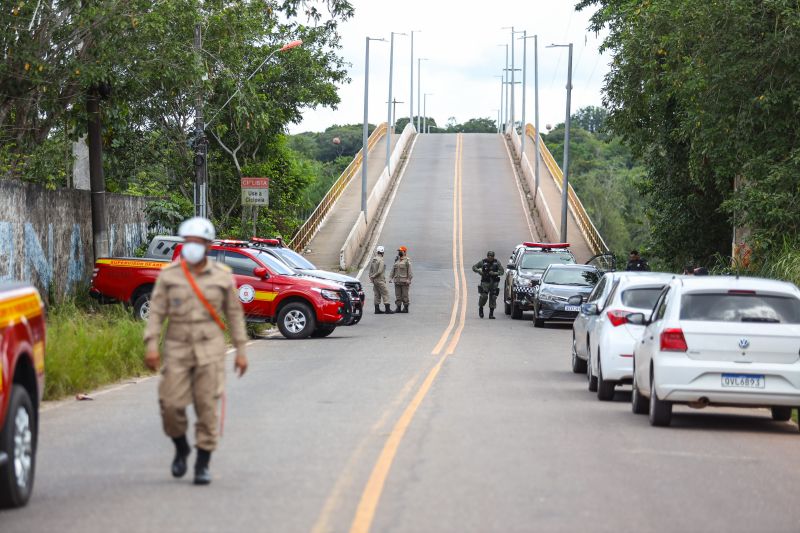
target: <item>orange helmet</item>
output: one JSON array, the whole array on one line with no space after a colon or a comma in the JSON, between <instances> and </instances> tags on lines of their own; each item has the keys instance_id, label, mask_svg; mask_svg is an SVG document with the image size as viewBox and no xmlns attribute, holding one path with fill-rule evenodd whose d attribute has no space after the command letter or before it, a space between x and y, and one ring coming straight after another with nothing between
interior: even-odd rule
<instances>
[{"instance_id":1,"label":"orange helmet","mask_svg":"<svg viewBox=\"0 0 800 533\"><path fill-rule=\"evenodd\" d=\"M398 249L398 251L402 251L403 253L407 253L407 249L406 246L400 246Z\"/></svg>"}]
</instances>

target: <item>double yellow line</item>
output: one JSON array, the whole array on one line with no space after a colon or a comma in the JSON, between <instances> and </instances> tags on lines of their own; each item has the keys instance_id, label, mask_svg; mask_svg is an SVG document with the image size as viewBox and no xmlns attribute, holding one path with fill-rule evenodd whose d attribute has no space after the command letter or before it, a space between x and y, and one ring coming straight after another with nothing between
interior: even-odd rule
<instances>
[{"instance_id":1,"label":"double yellow line","mask_svg":"<svg viewBox=\"0 0 800 533\"><path fill-rule=\"evenodd\" d=\"M466 318L467 290L463 255L463 212L462 189L462 168L463 136L457 133L454 173L453 215L453 249L452 254L455 295L449 323L433 350L432 355L440 356L437 362L429 372L394 426L375 464L362 494L349 533L367 533L370 529L390 470L402 440L417 410L429 391L447 357L454 353L463 331Z\"/></svg>"}]
</instances>

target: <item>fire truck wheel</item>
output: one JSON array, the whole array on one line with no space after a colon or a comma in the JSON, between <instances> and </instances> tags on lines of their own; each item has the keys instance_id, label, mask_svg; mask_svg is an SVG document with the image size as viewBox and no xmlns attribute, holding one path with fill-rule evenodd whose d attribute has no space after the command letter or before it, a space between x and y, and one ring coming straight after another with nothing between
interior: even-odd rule
<instances>
[{"instance_id":1,"label":"fire truck wheel","mask_svg":"<svg viewBox=\"0 0 800 533\"><path fill-rule=\"evenodd\" d=\"M278 316L277 325L283 336L289 339L303 339L309 337L316 330L316 318L312 309L306 303L300 302L290 302L280 309Z\"/></svg>"},{"instance_id":2,"label":"fire truck wheel","mask_svg":"<svg viewBox=\"0 0 800 533\"><path fill-rule=\"evenodd\" d=\"M20 507L26 504L31 494L34 480L36 444L37 440L37 428L36 417L31 400L25 388L20 385L13 385L11 392L5 424L0 433L0 452L7 454L7 461L0 468L0 508Z\"/></svg>"},{"instance_id":3,"label":"fire truck wheel","mask_svg":"<svg viewBox=\"0 0 800 533\"><path fill-rule=\"evenodd\" d=\"M133 304L134 316L144 321L148 320L150 309L150 298L151 294L148 292L137 297Z\"/></svg>"}]
</instances>

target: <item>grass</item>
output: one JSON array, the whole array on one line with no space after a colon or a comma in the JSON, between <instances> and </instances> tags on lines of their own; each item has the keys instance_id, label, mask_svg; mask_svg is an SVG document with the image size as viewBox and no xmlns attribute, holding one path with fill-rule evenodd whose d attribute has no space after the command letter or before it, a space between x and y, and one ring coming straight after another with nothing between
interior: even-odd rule
<instances>
[{"instance_id":1,"label":"grass","mask_svg":"<svg viewBox=\"0 0 800 533\"><path fill-rule=\"evenodd\" d=\"M144 375L148 373L143 363L144 347L142 338L144 323L136 320L121 306L104 306L98 309L86 308L71 301L51 306L48 312L45 366L46 372L44 399L51 400L79 393L84 393L103 385L128 377Z\"/></svg>"}]
</instances>

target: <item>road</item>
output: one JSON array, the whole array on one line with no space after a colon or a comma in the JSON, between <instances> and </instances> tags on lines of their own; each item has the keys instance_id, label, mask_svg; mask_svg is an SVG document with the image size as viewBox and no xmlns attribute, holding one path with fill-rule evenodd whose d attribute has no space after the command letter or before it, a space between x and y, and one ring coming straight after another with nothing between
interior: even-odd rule
<instances>
[{"instance_id":1,"label":"road","mask_svg":"<svg viewBox=\"0 0 800 533\"><path fill-rule=\"evenodd\" d=\"M390 250L402 244L408 246L415 274L409 315L368 316L356 327L338 329L330 338L301 341L267 339L250 345L251 369L241 381L229 375L225 434L219 451L212 458L213 485L203 488L169 478L172 445L161 433L157 411L155 378L113 389L92 401L59 403L43 412L36 489L28 508L0 514L1 532L224 531L328 532L705 531L799 531L800 437L796 424L772 422L766 411L693 410L677 407L672 428L651 428L645 418L630 413L629 393L620 392L613 403L602 403L586 390L586 379L569 371L569 327L533 328L530 320L514 321L501 312L495 321L476 317L477 277L468 268L493 248L503 260L515 244L531 237L503 141L497 135L423 135L418 137L379 240Z\"/></svg>"}]
</instances>

